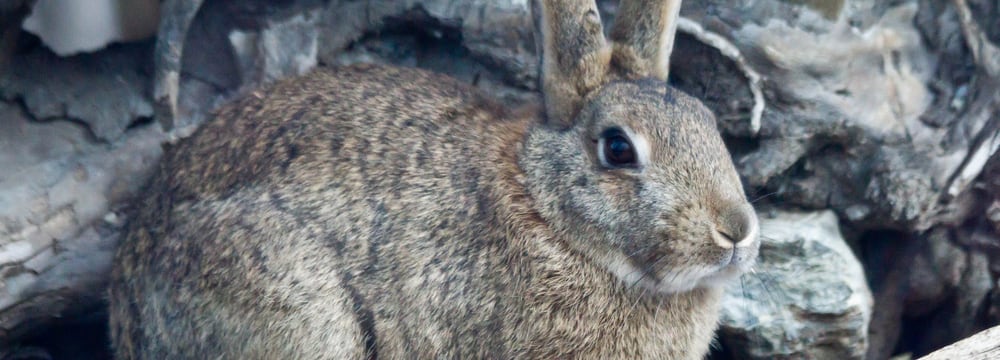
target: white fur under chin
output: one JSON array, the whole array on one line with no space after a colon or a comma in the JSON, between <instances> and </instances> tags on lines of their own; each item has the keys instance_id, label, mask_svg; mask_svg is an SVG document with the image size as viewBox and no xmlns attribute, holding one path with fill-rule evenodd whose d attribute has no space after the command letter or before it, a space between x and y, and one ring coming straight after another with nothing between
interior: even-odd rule
<instances>
[{"instance_id":1,"label":"white fur under chin","mask_svg":"<svg viewBox=\"0 0 1000 360\"><path fill-rule=\"evenodd\" d=\"M675 294L690 291L696 288L721 287L726 286L740 277L751 268L752 264L728 265L724 266L695 266L682 271L657 274L648 274L624 259L615 259L608 267L611 272L629 287L638 286L663 294Z\"/></svg>"},{"instance_id":2,"label":"white fur under chin","mask_svg":"<svg viewBox=\"0 0 1000 360\"><path fill-rule=\"evenodd\" d=\"M719 270L715 273L700 279L697 287L704 288L711 288L726 287L738 279L749 270L749 266L743 266L729 265L724 268Z\"/></svg>"},{"instance_id":3,"label":"white fur under chin","mask_svg":"<svg viewBox=\"0 0 1000 360\"><path fill-rule=\"evenodd\" d=\"M631 264L624 256L611 261L611 262L608 266L609 271L625 283L628 287L637 286L641 286L647 288L654 289L658 286L658 282L654 274L649 274Z\"/></svg>"},{"instance_id":4,"label":"white fur under chin","mask_svg":"<svg viewBox=\"0 0 1000 360\"><path fill-rule=\"evenodd\" d=\"M673 294L690 291L696 288L717 287L724 286L738 278L742 275L743 271L732 265L728 265L723 267L715 266L699 266L676 272L672 272L660 275L662 279L655 288L659 293L668 294Z\"/></svg>"}]
</instances>

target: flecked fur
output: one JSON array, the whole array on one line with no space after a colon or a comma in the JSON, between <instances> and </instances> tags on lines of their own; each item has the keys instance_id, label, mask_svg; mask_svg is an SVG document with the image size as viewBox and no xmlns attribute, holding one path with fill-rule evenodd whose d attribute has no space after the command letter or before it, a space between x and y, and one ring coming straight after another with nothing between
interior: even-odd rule
<instances>
[{"instance_id":1,"label":"flecked fur","mask_svg":"<svg viewBox=\"0 0 1000 360\"><path fill-rule=\"evenodd\" d=\"M117 359L321 359L506 358L699 359L706 353L716 325L720 286L749 268L757 254L756 220L709 111L694 99L654 78L633 79L598 74L600 86L579 94L568 121L553 122L543 105L508 110L470 86L426 71L370 65L322 69L276 84L225 108L189 138L169 149L137 206L115 260L110 291L111 336ZM649 143L649 161L637 169L604 169L597 158L597 136L608 127L624 127ZM562 17L580 10L586 1L545 1L548 14ZM717 245L720 233L749 245L727 248ZM546 47L546 58L564 50ZM607 67L600 74L628 73Z\"/></svg>"}]
</instances>

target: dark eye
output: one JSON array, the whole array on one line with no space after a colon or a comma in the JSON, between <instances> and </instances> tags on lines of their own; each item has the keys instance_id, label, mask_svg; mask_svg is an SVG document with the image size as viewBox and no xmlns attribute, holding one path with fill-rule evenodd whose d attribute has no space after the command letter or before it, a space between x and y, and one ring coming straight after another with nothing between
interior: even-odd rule
<instances>
[{"instance_id":1,"label":"dark eye","mask_svg":"<svg viewBox=\"0 0 1000 360\"><path fill-rule=\"evenodd\" d=\"M612 128L604 131L601 136L600 146L601 158L604 166L609 167L635 167L637 164L637 156L633 145L626 134L620 129L616 128Z\"/></svg>"}]
</instances>

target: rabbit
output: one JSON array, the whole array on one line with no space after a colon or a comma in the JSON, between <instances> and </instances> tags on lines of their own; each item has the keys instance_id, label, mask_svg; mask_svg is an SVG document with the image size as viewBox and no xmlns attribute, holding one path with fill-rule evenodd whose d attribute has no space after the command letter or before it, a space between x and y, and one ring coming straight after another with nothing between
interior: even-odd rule
<instances>
[{"instance_id":1,"label":"rabbit","mask_svg":"<svg viewBox=\"0 0 1000 360\"><path fill-rule=\"evenodd\" d=\"M703 359L714 338L722 289L753 266L759 249L758 221L710 112L702 103L665 83L680 0L625 0L606 40L594 0L542 0L537 4L541 47L540 102L510 109L465 83L424 70L367 64L317 69L303 76L281 81L221 109L194 134L167 149L157 171L138 200L115 258L109 290L110 336L116 359L351 359L486 358Z\"/></svg>"}]
</instances>

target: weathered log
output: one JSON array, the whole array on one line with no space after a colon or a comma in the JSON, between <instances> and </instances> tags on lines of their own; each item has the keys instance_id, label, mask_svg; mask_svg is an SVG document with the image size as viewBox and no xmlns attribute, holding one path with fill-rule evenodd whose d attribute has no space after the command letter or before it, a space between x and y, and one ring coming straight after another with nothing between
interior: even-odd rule
<instances>
[{"instance_id":1,"label":"weathered log","mask_svg":"<svg viewBox=\"0 0 1000 360\"><path fill-rule=\"evenodd\" d=\"M1000 325L980 332L972 336L938 350L918 359L919 360L953 360L957 359L966 360L990 360L1000 358Z\"/></svg>"}]
</instances>

